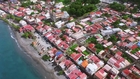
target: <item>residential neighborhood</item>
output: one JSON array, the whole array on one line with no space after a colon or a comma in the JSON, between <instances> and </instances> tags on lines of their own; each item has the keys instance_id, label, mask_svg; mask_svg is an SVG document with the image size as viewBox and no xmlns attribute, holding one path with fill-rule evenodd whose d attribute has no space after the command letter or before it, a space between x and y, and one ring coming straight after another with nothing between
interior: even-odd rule
<instances>
[{"instance_id":1,"label":"residential neighborhood","mask_svg":"<svg viewBox=\"0 0 140 79\"><path fill-rule=\"evenodd\" d=\"M109 0L101 0L102 4L107 4L101 9L89 12L85 15L79 18L70 15L69 12L62 10L66 5L61 2L57 3L51 0L29 0L30 4L28 7L22 4L28 4L28 1L21 2L17 0L11 0L8 2L0 3L0 17L7 19L9 21L11 21L19 27L15 30L20 33L21 37L28 39L33 39L32 43L31 45L38 51L38 55L45 61L43 62L49 61L55 63L58 68L62 71L62 75L64 75L66 79L140 79L140 28L139 21L136 19L140 17L140 9L137 13L132 13L130 9L135 8L136 4L134 5L130 2L122 4L126 7L125 11L118 11L113 9L109 5L114 3L117 1Z\"/></svg>"}]
</instances>

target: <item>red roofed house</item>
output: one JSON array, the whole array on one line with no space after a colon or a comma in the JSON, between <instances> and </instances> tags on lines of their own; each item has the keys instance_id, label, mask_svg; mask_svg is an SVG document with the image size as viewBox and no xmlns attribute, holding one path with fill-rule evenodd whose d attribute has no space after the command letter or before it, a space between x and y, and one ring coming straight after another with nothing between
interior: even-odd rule
<instances>
[{"instance_id":1,"label":"red roofed house","mask_svg":"<svg viewBox=\"0 0 140 79\"><path fill-rule=\"evenodd\" d=\"M20 27L19 31L22 32L31 31L29 32L34 32L35 31L33 27L30 25L26 25L22 27Z\"/></svg>"},{"instance_id":2,"label":"red roofed house","mask_svg":"<svg viewBox=\"0 0 140 79\"><path fill-rule=\"evenodd\" d=\"M87 75L81 72L80 70L76 69L74 70L68 75L69 79L79 79L77 78L82 79L87 79Z\"/></svg>"},{"instance_id":3,"label":"red roofed house","mask_svg":"<svg viewBox=\"0 0 140 79\"><path fill-rule=\"evenodd\" d=\"M105 79L106 75L107 77L107 72L104 71L104 69L101 69L95 73L95 78L98 79Z\"/></svg>"},{"instance_id":4,"label":"red roofed house","mask_svg":"<svg viewBox=\"0 0 140 79\"><path fill-rule=\"evenodd\" d=\"M131 71L127 69L126 69L122 71L122 76L123 74L126 78L131 72Z\"/></svg>"},{"instance_id":5,"label":"red roofed house","mask_svg":"<svg viewBox=\"0 0 140 79\"><path fill-rule=\"evenodd\" d=\"M77 62L82 55L81 53L77 53L76 55L76 53L72 53L71 56L72 59Z\"/></svg>"}]
</instances>

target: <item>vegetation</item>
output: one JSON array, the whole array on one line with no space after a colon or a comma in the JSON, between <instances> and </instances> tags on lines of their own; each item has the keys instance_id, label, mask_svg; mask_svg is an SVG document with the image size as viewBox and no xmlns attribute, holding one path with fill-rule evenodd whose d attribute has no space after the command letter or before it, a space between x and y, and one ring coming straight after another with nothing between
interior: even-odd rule
<instances>
[{"instance_id":1,"label":"vegetation","mask_svg":"<svg viewBox=\"0 0 140 79\"><path fill-rule=\"evenodd\" d=\"M75 49L78 45L79 44L74 44L69 48L73 51L75 51Z\"/></svg>"},{"instance_id":2,"label":"vegetation","mask_svg":"<svg viewBox=\"0 0 140 79\"><path fill-rule=\"evenodd\" d=\"M30 7L28 6L35 4L29 0L25 0L27 1L23 1L21 4L22 7Z\"/></svg>"},{"instance_id":3,"label":"vegetation","mask_svg":"<svg viewBox=\"0 0 140 79\"><path fill-rule=\"evenodd\" d=\"M103 13L102 16L109 17L111 16L111 14L105 13Z\"/></svg>"},{"instance_id":4,"label":"vegetation","mask_svg":"<svg viewBox=\"0 0 140 79\"><path fill-rule=\"evenodd\" d=\"M61 2L63 2L63 4L67 5L71 3L71 0L56 0L56 3Z\"/></svg>"},{"instance_id":5,"label":"vegetation","mask_svg":"<svg viewBox=\"0 0 140 79\"><path fill-rule=\"evenodd\" d=\"M112 24L115 28L119 27L120 20L118 20L112 23Z\"/></svg>"},{"instance_id":6,"label":"vegetation","mask_svg":"<svg viewBox=\"0 0 140 79\"><path fill-rule=\"evenodd\" d=\"M41 57L43 58L42 59L45 61L49 60L51 58L49 56L45 55Z\"/></svg>"},{"instance_id":7,"label":"vegetation","mask_svg":"<svg viewBox=\"0 0 140 79\"><path fill-rule=\"evenodd\" d=\"M112 42L115 43L118 41L118 37L117 39L116 35L111 35L113 36L109 36L111 37L107 40Z\"/></svg>"},{"instance_id":8,"label":"vegetation","mask_svg":"<svg viewBox=\"0 0 140 79\"><path fill-rule=\"evenodd\" d=\"M86 42L87 43L92 43L96 44L97 42L96 38L95 37L91 37L87 39Z\"/></svg>"},{"instance_id":9,"label":"vegetation","mask_svg":"<svg viewBox=\"0 0 140 79\"><path fill-rule=\"evenodd\" d=\"M125 6L122 4L115 2L109 5L110 7L111 8L115 10L120 12L125 10Z\"/></svg>"},{"instance_id":10,"label":"vegetation","mask_svg":"<svg viewBox=\"0 0 140 79\"><path fill-rule=\"evenodd\" d=\"M24 32L22 36L23 37L27 39L28 38L34 38L33 34L30 32Z\"/></svg>"},{"instance_id":11,"label":"vegetation","mask_svg":"<svg viewBox=\"0 0 140 79\"><path fill-rule=\"evenodd\" d=\"M87 50L82 53L87 56L88 55L90 54Z\"/></svg>"},{"instance_id":12,"label":"vegetation","mask_svg":"<svg viewBox=\"0 0 140 79\"><path fill-rule=\"evenodd\" d=\"M138 7L135 7L131 10L130 11L131 13L135 13L138 12Z\"/></svg>"},{"instance_id":13,"label":"vegetation","mask_svg":"<svg viewBox=\"0 0 140 79\"><path fill-rule=\"evenodd\" d=\"M100 49L104 50L105 49L103 45L98 43L94 46L98 49Z\"/></svg>"},{"instance_id":14,"label":"vegetation","mask_svg":"<svg viewBox=\"0 0 140 79\"><path fill-rule=\"evenodd\" d=\"M125 53L123 53L122 57L129 61L131 63L134 61Z\"/></svg>"},{"instance_id":15,"label":"vegetation","mask_svg":"<svg viewBox=\"0 0 140 79\"><path fill-rule=\"evenodd\" d=\"M96 49L97 54L103 49Z\"/></svg>"},{"instance_id":16,"label":"vegetation","mask_svg":"<svg viewBox=\"0 0 140 79\"><path fill-rule=\"evenodd\" d=\"M140 47L137 48L131 51L132 54L134 54L140 50Z\"/></svg>"},{"instance_id":17,"label":"vegetation","mask_svg":"<svg viewBox=\"0 0 140 79\"><path fill-rule=\"evenodd\" d=\"M58 75L63 75L64 73L64 71L62 70L58 72Z\"/></svg>"},{"instance_id":18,"label":"vegetation","mask_svg":"<svg viewBox=\"0 0 140 79\"><path fill-rule=\"evenodd\" d=\"M71 6L65 7L61 10L65 10L68 11L69 14L75 16L79 17L89 12L94 11L98 8L93 4L96 4L101 1L97 0L78 0L74 2L70 5Z\"/></svg>"},{"instance_id":19,"label":"vegetation","mask_svg":"<svg viewBox=\"0 0 140 79\"><path fill-rule=\"evenodd\" d=\"M129 15L123 15L122 18L123 19L127 20L129 17Z\"/></svg>"}]
</instances>

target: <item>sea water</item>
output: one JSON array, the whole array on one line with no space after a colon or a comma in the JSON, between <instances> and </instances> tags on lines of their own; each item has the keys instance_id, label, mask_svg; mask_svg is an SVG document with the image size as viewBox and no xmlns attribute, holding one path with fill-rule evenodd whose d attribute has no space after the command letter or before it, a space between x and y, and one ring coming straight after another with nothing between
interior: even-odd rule
<instances>
[{"instance_id":1,"label":"sea water","mask_svg":"<svg viewBox=\"0 0 140 79\"><path fill-rule=\"evenodd\" d=\"M0 79L44 79L42 73L41 67L38 67L34 60L32 59L31 59L29 55L25 54L26 53L22 50L14 37L14 36L11 30L6 23L0 20ZM44 70L43 73L45 72Z\"/></svg>"}]
</instances>

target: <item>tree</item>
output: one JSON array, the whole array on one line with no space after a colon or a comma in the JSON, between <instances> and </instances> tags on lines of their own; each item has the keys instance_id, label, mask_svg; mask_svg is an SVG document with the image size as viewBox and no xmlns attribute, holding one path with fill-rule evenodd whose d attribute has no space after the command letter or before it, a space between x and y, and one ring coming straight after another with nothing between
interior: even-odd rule
<instances>
[{"instance_id":1,"label":"tree","mask_svg":"<svg viewBox=\"0 0 140 79\"><path fill-rule=\"evenodd\" d=\"M138 12L138 7L135 7L131 10L130 11L131 13L135 13Z\"/></svg>"},{"instance_id":2,"label":"tree","mask_svg":"<svg viewBox=\"0 0 140 79\"><path fill-rule=\"evenodd\" d=\"M107 40L110 41L111 41L115 43L115 41L116 43L118 39L117 38L115 35L111 35L113 36L109 36L111 37Z\"/></svg>"},{"instance_id":3,"label":"tree","mask_svg":"<svg viewBox=\"0 0 140 79\"><path fill-rule=\"evenodd\" d=\"M117 11L124 11L125 10L125 6L122 4L116 3L118 2L114 2L108 6L111 6L109 7Z\"/></svg>"},{"instance_id":4,"label":"tree","mask_svg":"<svg viewBox=\"0 0 140 79\"><path fill-rule=\"evenodd\" d=\"M22 36L22 37L27 38L29 37L29 33L27 32L25 32Z\"/></svg>"},{"instance_id":5,"label":"tree","mask_svg":"<svg viewBox=\"0 0 140 79\"><path fill-rule=\"evenodd\" d=\"M68 11L68 12L70 15L76 15L78 17L82 16L83 15L86 13L96 10L98 8L93 4L91 2L90 3L84 0L78 0L72 3L70 6L67 7L64 7L62 10L65 10ZM89 2L90 0L88 0ZM87 3L88 5L86 5ZM85 4L83 5L83 4ZM92 1L92 0L91 1Z\"/></svg>"},{"instance_id":6,"label":"tree","mask_svg":"<svg viewBox=\"0 0 140 79\"><path fill-rule=\"evenodd\" d=\"M94 46L98 49L104 50L102 49L104 49L103 45L102 45L98 43Z\"/></svg>"}]
</instances>

